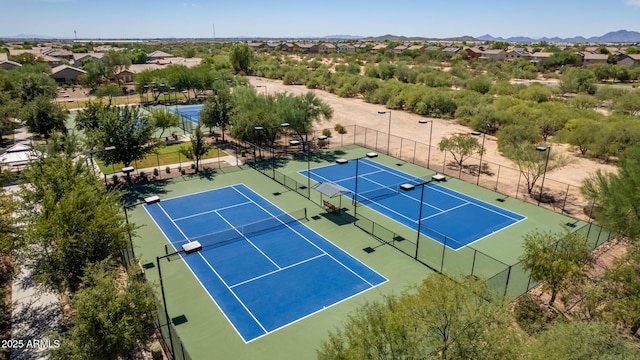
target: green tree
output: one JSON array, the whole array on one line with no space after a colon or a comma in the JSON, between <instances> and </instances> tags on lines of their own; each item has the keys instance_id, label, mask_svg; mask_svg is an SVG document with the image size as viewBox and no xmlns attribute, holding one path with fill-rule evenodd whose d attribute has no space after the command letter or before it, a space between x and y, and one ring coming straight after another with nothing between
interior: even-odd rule
<instances>
[{"instance_id":1,"label":"green tree","mask_svg":"<svg viewBox=\"0 0 640 360\"><path fill-rule=\"evenodd\" d=\"M229 54L229 58L234 71L246 74L248 74L253 58L253 52L251 48L245 43L236 43L232 45Z\"/></svg>"},{"instance_id":2,"label":"green tree","mask_svg":"<svg viewBox=\"0 0 640 360\"><path fill-rule=\"evenodd\" d=\"M103 103L99 101L93 101L89 100L85 105L83 109L78 112L75 119L76 125L77 130L95 130L100 127L100 123L103 117L107 116L108 111L111 110L111 106Z\"/></svg>"},{"instance_id":3,"label":"green tree","mask_svg":"<svg viewBox=\"0 0 640 360\"><path fill-rule=\"evenodd\" d=\"M41 96L50 100L54 99L57 94L56 90L57 86L54 80L50 78L47 74L38 74L30 73L18 79L17 88L18 94L23 103L27 103Z\"/></svg>"},{"instance_id":4,"label":"green tree","mask_svg":"<svg viewBox=\"0 0 640 360\"><path fill-rule=\"evenodd\" d=\"M550 304L554 303L558 292L568 287L585 281L589 270L589 266L592 261L590 250L581 234L566 231L561 233L543 232L534 232L527 234L524 238L524 252L519 258L525 271L530 271L531 279L536 282L543 281L543 289L551 292Z\"/></svg>"},{"instance_id":5,"label":"green tree","mask_svg":"<svg viewBox=\"0 0 640 360\"><path fill-rule=\"evenodd\" d=\"M166 129L178 126L180 118L179 115L165 108L159 108L151 111L150 120L153 125L154 129L161 129L161 132L157 138L161 139Z\"/></svg>"},{"instance_id":6,"label":"green tree","mask_svg":"<svg viewBox=\"0 0 640 360\"><path fill-rule=\"evenodd\" d=\"M326 119L330 119L333 115L333 109L319 98L313 92L308 92L298 96L283 94L277 94L277 116L281 119L283 123L289 123L289 129L293 130L300 139L300 141L303 145L303 151L306 151L308 136L313 130L313 123Z\"/></svg>"},{"instance_id":7,"label":"green tree","mask_svg":"<svg viewBox=\"0 0 640 360\"><path fill-rule=\"evenodd\" d=\"M112 151L97 152L96 156L108 165L115 164L121 162L125 167L129 166L133 161L142 159L155 150L156 145L153 141L154 126L147 116L141 114L138 108L129 106L121 107L109 106L102 112L98 128L85 130L88 144L92 147L98 148L115 147Z\"/></svg>"},{"instance_id":8,"label":"green tree","mask_svg":"<svg viewBox=\"0 0 640 360\"><path fill-rule=\"evenodd\" d=\"M615 99L614 108L615 112L619 114L627 115L632 116L636 116L640 115L640 91L627 91L621 96Z\"/></svg>"},{"instance_id":9,"label":"green tree","mask_svg":"<svg viewBox=\"0 0 640 360\"><path fill-rule=\"evenodd\" d=\"M206 155L210 148L210 145L207 143L201 128L199 124L194 130L193 134L192 134L190 146L187 148L183 148L180 150L189 160L193 160L195 163L195 172L198 173L201 158Z\"/></svg>"},{"instance_id":10,"label":"green tree","mask_svg":"<svg viewBox=\"0 0 640 360\"><path fill-rule=\"evenodd\" d=\"M491 87L492 83L491 79L485 76L476 76L472 78L466 82L466 88L477 92L481 94L485 94L488 93Z\"/></svg>"},{"instance_id":11,"label":"green tree","mask_svg":"<svg viewBox=\"0 0 640 360\"><path fill-rule=\"evenodd\" d=\"M464 134L455 134L450 137L443 137L439 144L440 151L448 151L453 157L458 166L462 167L464 161L475 153L480 154L484 153L485 150L476 138L470 135Z\"/></svg>"},{"instance_id":12,"label":"green tree","mask_svg":"<svg viewBox=\"0 0 640 360\"><path fill-rule=\"evenodd\" d=\"M132 226L126 223L121 209L119 192L106 190L84 161L79 161L68 155L57 152L58 144L52 144L50 148L24 172L25 179L31 185L22 189L21 195L23 202L23 220L27 227L24 248L37 249L20 255L32 261L36 281L42 284L60 291L77 289L86 266L92 262L100 261L109 257L118 257L127 245L127 232L132 230Z\"/></svg>"},{"instance_id":13,"label":"green tree","mask_svg":"<svg viewBox=\"0 0 640 360\"><path fill-rule=\"evenodd\" d=\"M118 75L123 71L129 68L132 62L130 57L128 53L124 51L108 50L103 57L103 61L105 65L106 73L109 79L115 79L120 86L121 81Z\"/></svg>"},{"instance_id":14,"label":"green tree","mask_svg":"<svg viewBox=\"0 0 640 360\"><path fill-rule=\"evenodd\" d=\"M98 87L95 92L95 95L100 99L104 97L108 97L108 104L112 104L113 97L121 96L123 93L122 87L117 84L113 83L108 83Z\"/></svg>"},{"instance_id":15,"label":"green tree","mask_svg":"<svg viewBox=\"0 0 640 360\"><path fill-rule=\"evenodd\" d=\"M232 100L230 92L226 89L223 88L218 90L216 95L206 101L199 115L200 122L211 130L215 127L219 127L221 130L223 142L225 129L231 124L231 115L233 108Z\"/></svg>"},{"instance_id":16,"label":"green tree","mask_svg":"<svg viewBox=\"0 0 640 360\"><path fill-rule=\"evenodd\" d=\"M600 224L622 237L627 237L635 241L640 238L640 208L636 205L640 203L640 185L638 181L640 177L640 147L634 146L628 150L625 154L621 155L617 164L617 172L605 173L599 170L589 178L584 181L581 191L587 200L595 205L593 214Z\"/></svg>"},{"instance_id":17,"label":"green tree","mask_svg":"<svg viewBox=\"0 0 640 360\"><path fill-rule=\"evenodd\" d=\"M546 151L537 151L537 147L532 143L525 141L520 143L507 146L502 150L504 155L515 163L526 182L528 194L532 194L533 189L538 180L545 172L549 172L558 168L565 166L569 160L565 157L551 152L551 147L546 147ZM537 195L541 198L542 194ZM549 161L546 161L548 155Z\"/></svg>"},{"instance_id":18,"label":"green tree","mask_svg":"<svg viewBox=\"0 0 640 360\"><path fill-rule=\"evenodd\" d=\"M593 72L585 69L571 68L560 77L560 88L563 93L580 93L593 94L596 92L595 77Z\"/></svg>"},{"instance_id":19,"label":"green tree","mask_svg":"<svg viewBox=\"0 0 640 360\"><path fill-rule=\"evenodd\" d=\"M602 126L598 121L586 118L581 118L568 121L561 134L562 138L571 145L577 147L581 154L585 155L597 140Z\"/></svg>"},{"instance_id":20,"label":"green tree","mask_svg":"<svg viewBox=\"0 0 640 360\"><path fill-rule=\"evenodd\" d=\"M614 327L608 324L600 322L591 322L571 321L569 322L556 322L547 330L542 332L536 340L531 342L527 348L525 359L530 360L541 360L561 358L565 360L631 359L640 357L640 352L634 344L616 331Z\"/></svg>"},{"instance_id":21,"label":"green tree","mask_svg":"<svg viewBox=\"0 0 640 360\"><path fill-rule=\"evenodd\" d=\"M347 319L344 329L329 334L328 340L324 341L317 353L319 359L482 359L512 359L516 357L519 341L508 328L509 321L504 303L496 298L483 281L471 278L453 280L442 275L434 274L426 278L423 282L398 296L387 297L382 304L367 304Z\"/></svg>"},{"instance_id":22,"label":"green tree","mask_svg":"<svg viewBox=\"0 0 640 360\"><path fill-rule=\"evenodd\" d=\"M154 299L151 294L153 290L150 284L144 281L132 266L125 279L121 279L120 269L107 260L88 265L82 280L83 286L71 299L72 314L69 320L70 329L62 336L61 347L52 351L53 359L90 359L113 360L128 357L137 351L139 343L147 343L152 337L154 330L152 313L157 310Z\"/></svg>"},{"instance_id":23,"label":"green tree","mask_svg":"<svg viewBox=\"0 0 640 360\"><path fill-rule=\"evenodd\" d=\"M93 59L89 59L83 63L81 68L87 72L81 75L80 80L83 85L90 88L95 90L95 89L105 78L107 76L105 63L102 61L97 61Z\"/></svg>"},{"instance_id":24,"label":"green tree","mask_svg":"<svg viewBox=\"0 0 640 360\"><path fill-rule=\"evenodd\" d=\"M30 131L30 132L42 135L47 138L55 131L66 131L65 120L66 122L67 112L59 104L51 102L51 100L44 96L39 96L25 105L22 110L22 117Z\"/></svg>"}]
</instances>

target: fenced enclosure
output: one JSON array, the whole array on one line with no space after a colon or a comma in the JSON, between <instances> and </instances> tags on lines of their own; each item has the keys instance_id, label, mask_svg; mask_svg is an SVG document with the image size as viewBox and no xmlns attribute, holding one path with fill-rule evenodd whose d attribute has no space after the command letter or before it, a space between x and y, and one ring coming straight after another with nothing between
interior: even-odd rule
<instances>
[{"instance_id":1,"label":"fenced enclosure","mask_svg":"<svg viewBox=\"0 0 640 360\"><path fill-rule=\"evenodd\" d=\"M456 167L447 162L447 154L429 145L398 137L389 137L384 133L354 125L347 133L331 139L320 148L315 142L321 131L315 132L309 141L310 151L292 150L281 144L266 148L250 143L242 144L245 148L251 150L249 164L262 173L321 207L326 207L325 201L330 200L337 206L336 201L329 199L321 193L312 189L310 180L302 181L280 171L281 166L290 160L310 163L309 159L323 159L331 163L337 156L331 156L331 151L343 146L354 145L382 153L389 153L391 157L432 170L496 192L504 198L511 197L536 205L537 199L530 196L519 170L498 164L484 162L481 168L479 159L469 158L468 163L478 162L476 166ZM359 212L357 217L348 219L356 226L377 239L383 244L391 246L435 271L452 276L475 276L487 279L488 286L512 300L538 285L522 267L521 262L505 263L471 245L456 244L456 240L443 235L444 241L436 241L409 228L401 229L395 226L393 230ZM585 203L577 187L546 178L544 192L554 194L559 201L553 204L539 204L545 209L586 218L581 210ZM612 234L598 225L588 222L572 231L583 236L591 251L611 238ZM342 199L342 204L349 203L351 199ZM514 178L518 179L515 183L510 180ZM534 193L539 186L532 189Z\"/></svg>"}]
</instances>

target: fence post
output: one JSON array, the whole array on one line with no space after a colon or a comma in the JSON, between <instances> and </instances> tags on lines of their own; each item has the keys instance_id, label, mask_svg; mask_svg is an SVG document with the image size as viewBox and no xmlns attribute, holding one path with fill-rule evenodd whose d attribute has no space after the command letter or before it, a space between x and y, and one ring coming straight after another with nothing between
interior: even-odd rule
<instances>
[{"instance_id":1,"label":"fence post","mask_svg":"<svg viewBox=\"0 0 640 360\"><path fill-rule=\"evenodd\" d=\"M443 269L445 256L446 244L446 236L444 237L443 248L441 262L440 272L443 273Z\"/></svg>"},{"instance_id":2,"label":"fence post","mask_svg":"<svg viewBox=\"0 0 640 360\"><path fill-rule=\"evenodd\" d=\"M508 286L510 281L510 277L512 266L509 266L508 271L506 282L505 290L503 296L504 297L506 297L508 289Z\"/></svg>"}]
</instances>

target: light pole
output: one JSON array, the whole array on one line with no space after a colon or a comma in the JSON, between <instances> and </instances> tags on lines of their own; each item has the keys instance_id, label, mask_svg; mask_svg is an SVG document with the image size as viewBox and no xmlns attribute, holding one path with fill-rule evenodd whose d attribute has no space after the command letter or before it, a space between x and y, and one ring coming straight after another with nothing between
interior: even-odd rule
<instances>
[{"instance_id":1,"label":"light pole","mask_svg":"<svg viewBox=\"0 0 640 360\"><path fill-rule=\"evenodd\" d=\"M254 131L263 132L279 128L285 128L290 126L290 124L288 123L281 123L281 124L269 127L258 126L254 126ZM273 177L275 180L275 150L272 142L272 165Z\"/></svg>"},{"instance_id":2,"label":"light pole","mask_svg":"<svg viewBox=\"0 0 640 360\"><path fill-rule=\"evenodd\" d=\"M384 114L388 113L389 114L388 127L388 138L387 151L387 155L390 155L390 149L391 125L391 111L378 111L378 114Z\"/></svg>"},{"instance_id":3,"label":"light pole","mask_svg":"<svg viewBox=\"0 0 640 360\"><path fill-rule=\"evenodd\" d=\"M479 185L479 181L482 168L482 160L484 151L485 139L486 135L484 132L474 131L470 133L475 136L483 135L482 136L482 144L480 152L480 162L478 170L477 183L476 182L477 187Z\"/></svg>"},{"instance_id":4,"label":"light pole","mask_svg":"<svg viewBox=\"0 0 640 360\"><path fill-rule=\"evenodd\" d=\"M421 193L419 205L420 206L419 213L418 224L416 244L416 250L415 257L417 260L418 254L419 243L421 227L422 213L424 193L424 187L432 181L426 181L419 184L411 184L407 183L399 186L401 190L408 191L413 190L417 186L421 186Z\"/></svg>"},{"instance_id":5,"label":"light pole","mask_svg":"<svg viewBox=\"0 0 640 360\"><path fill-rule=\"evenodd\" d=\"M358 170L359 160L362 158L356 158L354 161L356 162L355 175L355 187L353 199L354 213L354 226L357 220L357 204L358 182ZM348 164L348 160L343 159L339 159L335 162L339 165L344 165Z\"/></svg>"},{"instance_id":6,"label":"light pole","mask_svg":"<svg viewBox=\"0 0 640 360\"><path fill-rule=\"evenodd\" d=\"M430 164L430 158L431 146L432 136L433 124L433 120L427 120L421 119L420 121L419 119L419 124L423 124L430 123L430 130L428 150L427 161L427 168L429 168Z\"/></svg>"},{"instance_id":7,"label":"light pole","mask_svg":"<svg viewBox=\"0 0 640 360\"><path fill-rule=\"evenodd\" d=\"M547 153L544 170L539 197L537 206L541 205L540 204L543 193L544 182L545 180L549 159L551 148L551 146L546 146L548 147L542 146L538 146L537 145L536 150L542 152L546 151Z\"/></svg>"},{"instance_id":8,"label":"light pole","mask_svg":"<svg viewBox=\"0 0 640 360\"><path fill-rule=\"evenodd\" d=\"M268 90L266 85L257 85L254 87L259 88L264 88L265 92L265 96L268 95Z\"/></svg>"}]
</instances>

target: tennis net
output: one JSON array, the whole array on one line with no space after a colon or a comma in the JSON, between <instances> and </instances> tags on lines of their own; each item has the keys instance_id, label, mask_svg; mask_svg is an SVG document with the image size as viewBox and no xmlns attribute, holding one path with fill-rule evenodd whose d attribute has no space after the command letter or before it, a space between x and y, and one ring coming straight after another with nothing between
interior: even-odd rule
<instances>
[{"instance_id":1,"label":"tennis net","mask_svg":"<svg viewBox=\"0 0 640 360\"><path fill-rule=\"evenodd\" d=\"M304 208L287 213L284 213L240 226L226 229L190 238L190 239L177 242L174 242L174 247L179 250L184 244L189 242L198 241L203 248L223 245L234 241L243 239L252 235L273 231L299 221L307 220L307 209Z\"/></svg>"},{"instance_id":2,"label":"tennis net","mask_svg":"<svg viewBox=\"0 0 640 360\"><path fill-rule=\"evenodd\" d=\"M401 186L405 184L417 185L423 183L427 181L426 179L418 178L414 178L412 179L408 179L396 184L385 186L380 187L375 189L359 192L358 193L356 198L358 203L367 203L382 199L391 196L398 194L401 190Z\"/></svg>"}]
</instances>

